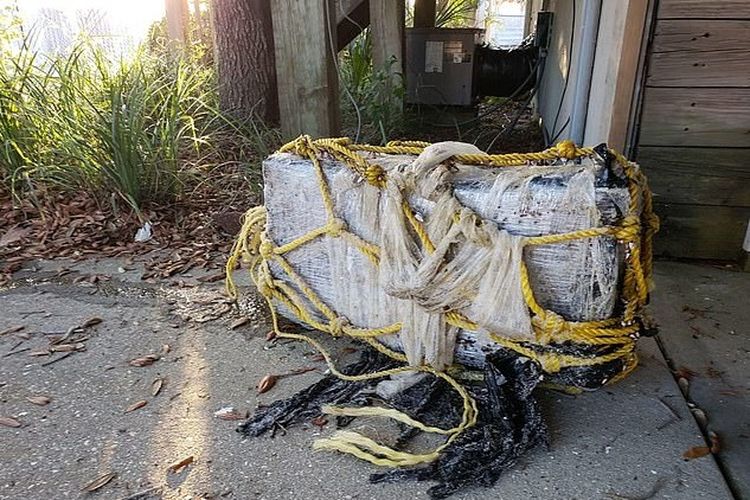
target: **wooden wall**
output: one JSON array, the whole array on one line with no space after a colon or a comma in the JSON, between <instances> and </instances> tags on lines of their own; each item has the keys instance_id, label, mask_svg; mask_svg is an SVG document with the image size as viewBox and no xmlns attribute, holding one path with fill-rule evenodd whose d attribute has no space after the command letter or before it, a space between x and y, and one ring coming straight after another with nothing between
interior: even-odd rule
<instances>
[{"instance_id":1,"label":"wooden wall","mask_svg":"<svg viewBox=\"0 0 750 500\"><path fill-rule=\"evenodd\" d=\"M662 231L657 241L657 253L678 257L726 259L733 260L740 256L743 239L750 215L750 0L659 0L654 29L649 51L636 160L643 166L655 195L656 209L662 220Z\"/></svg>"}]
</instances>

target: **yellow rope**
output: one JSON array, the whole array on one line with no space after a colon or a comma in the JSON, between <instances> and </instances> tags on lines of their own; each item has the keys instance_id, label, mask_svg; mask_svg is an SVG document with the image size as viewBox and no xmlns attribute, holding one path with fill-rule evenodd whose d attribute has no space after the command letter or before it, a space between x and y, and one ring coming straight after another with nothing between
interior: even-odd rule
<instances>
[{"instance_id":1,"label":"yellow rope","mask_svg":"<svg viewBox=\"0 0 750 500\"><path fill-rule=\"evenodd\" d=\"M361 154L420 154L429 143L417 141L394 141L382 146L352 144L348 138L317 139L301 136L278 150L308 158L314 167L327 217L327 223L284 245L276 246L265 232L266 212L265 207L255 207L246 213L240 233L227 262L227 292L236 299L238 291L231 276L243 256L247 263L250 276L271 310L274 333L280 337L304 341L321 352L333 374L345 380L356 381L369 380L406 372L423 372L443 379L462 397L464 408L460 424L450 430L428 426L395 409L378 407L360 408L325 407L324 412L334 415L387 417L427 432L449 436L445 443L430 453L414 454L398 451L353 432L339 432L315 443L315 448L346 452L377 465L392 466L414 465L435 460L440 452L476 421L477 411L476 404L464 387L448 374L426 366L403 366L378 372L353 376L344 374L335 367L328 352L316 341L305 335L284 332L279 329L275 302L282 304L303 324L335 336L345 335L362 340L380 352L400 362L406 362L406 356L385 346L376 338L399 333L401 323L374 328L357 327L331 309L290 265L284 255L320 237L340 237L357 248L375 265L379 264L380 248L348 230L344 221L337 216L320 158L324 153L344 164L372 185L381 188L385 186L387 172ZM630 201L628 213L618 225L526 238L527 245L546 245L581 239L602 237L613 238L624 244L626 249L625 266L622 289L623 313L621 317L597 321L579 322L567 321L555 312L545 309L536 301L525 264L521 263L521 289L528 307L533 314L532 325L536 336L535 341L522 341L489 334L494 343L537 361L546 373L555 373L566 367L588 366L621 360L624 368L610 382L623 378L636 367L635 342L639 334L638 321L647 299L652 277L652 241L658 225L645 177L637 166L615 151L610 151L627 178ZM458 155L453 159L460 163L493 167L509 167L594 155L593 148L578 148L572 141L564 141L539 153L483 154ZM408 203L404 202L402 209L406 219L428 253L435 251L434 244ZM467 330L476 330L479 325L457 311L450 311L445 315L447 323ZM590 356L562 354L556 346L566 342L595 347ZM272 275L269 263L274 261L296 286L298 290ZM308 309L313 306L327 321L322 322Z\"/></svg>"}]
</instances>

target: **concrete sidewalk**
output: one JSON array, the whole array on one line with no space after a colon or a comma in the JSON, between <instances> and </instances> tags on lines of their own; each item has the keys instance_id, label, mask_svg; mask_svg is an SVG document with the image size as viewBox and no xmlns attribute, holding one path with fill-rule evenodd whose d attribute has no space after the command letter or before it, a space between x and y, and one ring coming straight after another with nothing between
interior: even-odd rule
<instances>
[{"instance_id":1,"label":"concrete sidewalk","mask_svg":"<svg viewBox=\"0 0 750 500\"><path fill-rule=\"evenodd\" d=\"M154 498L264 498L268 499L307 498L426 498L427 484L369 485L367 479L374 467L343 455L313 452L309 447L316 436L330 434L333 425L292 429L282 437L243 439L234 430L238 422L218 419L214 412L230 405L241 412L289 395L313 382L325 368L305 346L295 343L270 345L264 340L268 327L262 307L247 325L229 329L238 316L227 312L220 285L179 286L177 278L158 286L140 283L138 269L127 270L117 261L68 265L69 273L55 273L62 263L40 263L36 269L20 272L14 287L0 291L0 331L22 324L25 330L0 336L0 409L0 416L15 418L23 424L20 428L0 427L0 499L94 498ZM452 498L561 499L733 498L724 477L731 477L736 491L750 473L732 454L747 449L747 412L721 417L727 411L748 410L747 370L731 378L732 406L722 406L696 392L689 392L728 445L717 455L723 472L712 454L686 462L681 456L689 447L705 445L703 435L655 340L641 341L641 368L626 381L577 398L544 391L541 396L552 432L551 449L532 452L490 490L480 487ZM667 349L681 342L679 317L705 296L720 297L724 304L711 312L726 331L724 310L747 308L750 277L712 268L666 263L660 265L653 313L667 322L661 341ZM44 367L53 358L28 355L48 345L49 333L62 332L95 316L104 321L86 331L85 349ZM286 372L310 365L319 370L281 379L273 390L258 396L253 386L266 374ZM95 493L81 492L82 486L110 471L118 475ZM723 345L718 339L709 352L716 370L734 374L719 354ZM715 288L694 290L694 273L711 275ZM133 367L129 360L156 352L162 357L150 366ZM344 363L357 355L342 348L352 344L326 342ZM705 379L687 353L684 362L696 372L690 382L695 390ZM195 461L178 474L168 473L168 467L191 455ZM47 406L34 405L25 398L39 394L52 398ZM153 380L165 379L160 393L152 397ZM145 400L147 405L126 414L126 408ZM747 349L746 332L735 329L736 335ZM724 295L722 289L725 277L733 285ZM196 283L194 278L182 278L186 284Z\"/></svg>"}]
</instances>

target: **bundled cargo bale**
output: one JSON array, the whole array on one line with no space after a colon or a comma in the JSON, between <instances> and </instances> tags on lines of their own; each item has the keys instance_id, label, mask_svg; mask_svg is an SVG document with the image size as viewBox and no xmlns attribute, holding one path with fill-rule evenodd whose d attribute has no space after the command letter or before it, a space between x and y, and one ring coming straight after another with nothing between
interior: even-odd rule
<instances>
[{"instance_id":1,"label":"bundled cargo bale","mask_svg":"<svg viewBox=\"0 0 750 500\"><path fill-rule=\"evenodd\" d=\"M581 389L595 388L627 374L636 365L635 341L645 327L640 314L647 299L650 276L651 237L657 226L645 180L637 166L605 148L578 148L568 141L540 153L487 155L471 145L459 143L392 143L385 147L350 144L346 139L312 140L304 135L264 161L265 206L250 210L228 266L228 276L242 254L248 262L252 278L271 306L277 331L277 312L303 325L329 334L356 337L405 365L343 379L360 380L397 375L396 386L406 387L420 379L402 377L408 372L429 373L447 382L463 399L464 411L459 426L439 432L449 436L446 446L477 421L477 406L467 391L444 371L455 362L470 368L483 368L486 358L512 354L536 361L550 383ZM436 460L437 452L412 458L350 432L326 440L318 446L345 451L379 464L409 465ZM385 415L422 429L412 418L394 410L328 408L329 413L346 416ZM320 345L305 335L277 332L282 335Z\"/></svg>"}]
</instances>

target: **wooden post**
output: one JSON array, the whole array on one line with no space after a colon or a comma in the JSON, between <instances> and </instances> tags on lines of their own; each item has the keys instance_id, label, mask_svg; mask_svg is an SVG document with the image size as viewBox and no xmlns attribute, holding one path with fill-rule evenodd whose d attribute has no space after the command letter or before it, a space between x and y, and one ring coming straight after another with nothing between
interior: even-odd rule
<instances>
[{"instance_id":1,"label":"wooden post","mask_svg":"<svg viewBox=\"0 0 750 500\"><path fill-rule=\"evenodd\" d=\"M165 0L165 8L167 24L167 29L170 40L176 41L180 43L184 43L186 39L188 16L188 9L187 0Z\"/></svg>"},{"instance_id":2,"label":"wooden post","mask_svg":"<svg viewBox=\"0 0 750 500\"><path fill-rule=\"evenodd\" d=\"M273 0L272 11L277 80L282 134L286 140L302 134L308 134L315 137L337 136L339 126L339 107L338 84L335 62L335 40L336 32L334 0Z\"/></svg>"},{"instance_id":3,"label":"wooden post","mask_svg":"<svg viewBox=\"0 0 750 500\"><path fill-rule=\"evenodd\" d=\"M435 27L436 13L436 0L415 0L414 11L414 28L427 27Z\"/></svg>"},{"instance_id":4,"label":"wooden post","mask_svg":"<svg viewBox=\"0 0 750 500\"><path fill-rule=\"evenodd\" d=\"M391 75L395 78L403 73L403 61L404 15L405 9L404 0L369 0L370 10L371 30L373 49L373 64L376 69L383 69L388 68ZM395 57L395 62L389 66L390 61Z\"/></svg>"}]
</instances>

